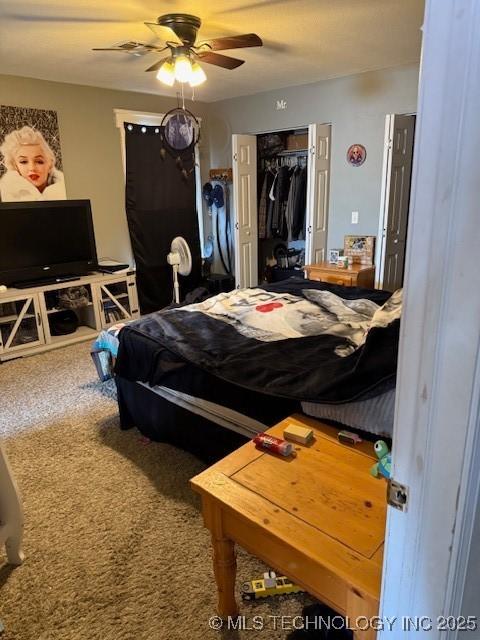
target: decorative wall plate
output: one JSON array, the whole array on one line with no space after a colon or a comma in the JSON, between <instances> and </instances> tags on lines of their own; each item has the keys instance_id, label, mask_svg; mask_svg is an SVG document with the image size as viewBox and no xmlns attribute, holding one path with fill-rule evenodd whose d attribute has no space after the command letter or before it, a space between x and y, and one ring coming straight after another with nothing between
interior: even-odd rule
<instances>
[{"instance_id":1,"label":"decorative wall plate","mask_svg":"<svg viewBox=\"0 0 480 640\"><path fill-rule=\"evenodd\" d=\"M365 161L366 157L366 150L364 146L360 144L352 144L348 149L346 158L348 163L353 166L357 167L362 165Z\"/></svg>"}]
</instances>

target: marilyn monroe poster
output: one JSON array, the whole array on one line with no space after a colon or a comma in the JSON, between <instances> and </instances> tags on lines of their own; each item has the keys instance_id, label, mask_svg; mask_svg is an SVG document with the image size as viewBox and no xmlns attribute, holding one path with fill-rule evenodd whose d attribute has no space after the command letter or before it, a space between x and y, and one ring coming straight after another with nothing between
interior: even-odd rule
<instances>
[{"instance_id":1,"label":"marilyn monroe poster","mask_svg":"<svg viewBox=\"0 0 480 640\"><path fill-rule=\"evenodd\" d=\"M43 200L59 200L66 199L66 195L62 164L57 115L54 111L4 106L0 106L0 202Z\"/></svg>"}]
</instances>

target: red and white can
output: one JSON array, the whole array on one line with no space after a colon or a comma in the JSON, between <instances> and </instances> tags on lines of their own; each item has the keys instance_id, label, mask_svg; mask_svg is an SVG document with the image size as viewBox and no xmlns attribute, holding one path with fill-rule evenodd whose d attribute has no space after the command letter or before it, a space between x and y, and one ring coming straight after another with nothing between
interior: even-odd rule
<instances>
[{"instance_id":1,"label":"red and white can","mask_svg":"<svg viewBox=\"0 0 480 640\"><path fill-rule=\"evenodd\" d=\"M293 446L291 443L279 438L263 433L261 433L252 440L255 444L256 448L267 450L285 457L287 457L293 453Z\"/></svg>"}]
</instances>

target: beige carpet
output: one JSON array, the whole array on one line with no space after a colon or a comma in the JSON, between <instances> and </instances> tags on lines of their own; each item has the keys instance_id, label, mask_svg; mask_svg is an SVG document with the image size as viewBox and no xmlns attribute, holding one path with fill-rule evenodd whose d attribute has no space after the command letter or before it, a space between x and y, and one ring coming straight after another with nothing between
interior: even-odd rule
<instances>
[{"instance_id":1,"label":"beige carpet","mask_svg":"<svg viewBox=\"0 0 480 640\"><path fill-rule=\"evenodd\" d=\"M116 404L101 393L89 355L89 344L83 344L0 365L0 432L22 493L25 512L25 564L13 570L6 565L0 548L0 619L6 628L1 640L189 640L217 638L286 638L290 617L299 614L306 599L305 595L285 596L257 603L242 603L241 610L246 627L265 625L262 631L249 630L213 632L208 627L209 618L215 614L215 595L208 534L202 525L197 497L190 490L188 480L204 467L195 457L165 444L145 443L137 430L119 431ZM264 565L241 551L238 558L238 585L262 573Z\"/></svg>"}]
</instances>

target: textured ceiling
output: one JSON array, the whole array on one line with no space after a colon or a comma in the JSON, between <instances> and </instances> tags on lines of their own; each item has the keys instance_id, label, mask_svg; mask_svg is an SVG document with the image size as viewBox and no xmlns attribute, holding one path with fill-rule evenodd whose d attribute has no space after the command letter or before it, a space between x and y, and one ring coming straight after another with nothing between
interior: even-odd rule
<instances>
[{"instance_id":1,"label":"textured ceiling","mask_svg":"<svg viewBox=\"0 0 480 640\"><path fill-rule=\"evenodd\" d=\"M155 43L154 35L142 22L169 12L193 13L202 19L200 38L255 32L264 40L264 48L231 51L232 55L245 59L247 63L232 72L203 64L209 80L197 90L196 100L211 101L371 70L419 62L424 0L166 0L162 1L138 0L0 0L0 73L149 93L175 95L176 89L159 84L154 75L143 70L162 56L150 53L143 57L134 57L125 53L90 51L94 47L102 47L128 40Z\"/></svg>"}]
</instances>

